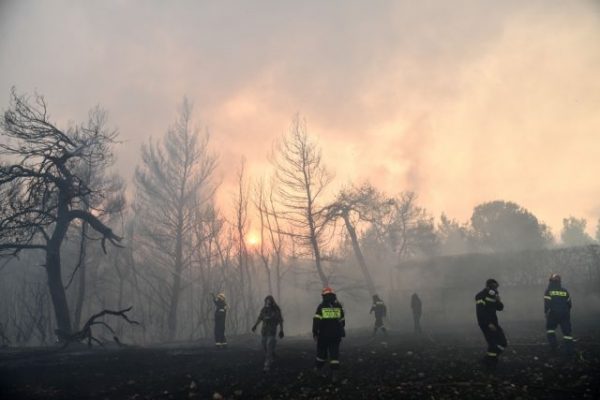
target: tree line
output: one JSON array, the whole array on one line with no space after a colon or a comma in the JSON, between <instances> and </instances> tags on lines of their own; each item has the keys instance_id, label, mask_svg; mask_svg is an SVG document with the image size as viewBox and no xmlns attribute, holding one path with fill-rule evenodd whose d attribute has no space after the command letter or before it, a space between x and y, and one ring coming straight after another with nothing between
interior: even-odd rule
<instances>
[{"instance_id":1,"label":"tree line","mask_svg":"<svg viewBox=\"0 0 600 400\"><path fill-rule=\"evenodd\" d=\"M167 341L196 338L211 335L212 293L226 291L231 312L228 323L232 332L248 332L265 292L285 301L284 284L291 275L307 270L301 281L308 285L328 286L350 260L358 266L360 278L348 285L349 290L373 294L379 286L371 268L375 264L396 265L406 259L475 252L507 252L556 246L549 228L529 211L513 202L498 200L476 205L469 221L461 223L442 214L438 221L418 203L417 194L408 190L388 195L367 182L332 191L333 174L328 170L317 142L309 135L306 119L294 115L287 133L274 143L271 157L272 173L251 180L241 159L236 172L237 191L229 205L216 204L218 155L210 148L210 135L196 124L192 103L184 98L173 122L159 141L150 140L141 147L141 160L135 170L132 195L127 198L125 180L114 172L115 150L119 145L117 129L110 128L106 111L96 106L84 122L59 128L52 120L44 96L19 94L13 87L10 102L0 121L0 199L0 267L1 281L0 338L3 343L49 343L55 335L70 334L84 326L86 317L108 307L120 310L132 305L141 324L136 337L144 341ZM595 242L585 231L586 219L565 218L561 238L565 245L583 245ZM254 245L247 240L251 224L260 236ZM129 328L117 321L117 334Z\"/></svg>"}]
</instances>

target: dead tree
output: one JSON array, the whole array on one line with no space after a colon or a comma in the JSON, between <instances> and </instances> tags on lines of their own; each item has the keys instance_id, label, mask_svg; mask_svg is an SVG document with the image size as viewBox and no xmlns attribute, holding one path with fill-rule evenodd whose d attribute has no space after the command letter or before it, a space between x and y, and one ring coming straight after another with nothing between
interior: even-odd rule
<instances>
[{"instance_id":1,"label":"dead tree","mask_svg":"<svg viewBox=\"0 0 600 400\"><path fill-rule=\"evenodd\" d=\"M271 184L267 189L263 180L256 186L255 197L255 207L259 213L260 235L259 253L265 269L268 285L269 293L275 294L278 301L282 302L281 293L281 283L284 273L282 270L282 256L284 240L279 223L279 217L274 205L273 196L273 188ZM274 276L276 292L273 292L273 286L272 284L273 272Z\"/></svg>"},{"instance_id":2,"label":"dead tree","mask_svg":"<svg viewBox=\"0 0 600 400\"><path fill-rule=\"evenodd\" d=\"M141 325L137 321L129 319L129 317L125 314L132 309L132 305L128 308L117 311L108 310L106 309L98 313L91 316L80 331L72 333L66 333L58 329L55 331L58 337L63 344L62 348L65 348L71 344L87 340L88 347L92 347L92 342L95 342L101 346L104 346L102 342L92 335L92 327L96 325L101 325L108 329L113 335L113 340L120 346L122 345L114 330L109 325L103 321L95 321L98 319L106 315L113 315L121 317L130 324Z\"/></svg>"},{"instance_id":3,"label":"dead tree","mask_svg":"<svg viewBox=\"0 0 600 400\"><path fill-rule=\"evenodd\" d=\"M136 182L140 233L144 240L142 244L148 256L153 261L161 257L161 263L155 266L159 271L156 285L166 287L168 307L166 311L167 329L166 339L173 340L177 333L177 316L183 287L182 276L191 263L193 228L193 216L197 206L205 207L210 203L216 187L211 180L218 160L208 147L209 139L208 134L200 136L199 131L193 127L192 112L192 105L184 98L175 124L168 130L161 144L150 143L142 148L142 166L136 169L135 182Z\"/></svg>"},{"instance_id":4,"label":"dead tree","mask_svg":"<svg viewBox=\"0 0 600 400\"><path fill-rule=\"evenodd\" d=\"M351 241L354 252L365 281L367 288L371 295L376 294L376 288L359 243L355 225L357 224L351 220L355 217L358 221L374 223L379 219L375 215L382 213L392 205L391 201L386 199L380 194L370 185L364 185L361 187L348 190L343 190L339 193L334 202L325 207L326 220L329 222L334 222L338 219L342 219Z\"/></svg>"},{"instance_id":5,"label":"dead tree","mask_svg":"<svg viewBox=\"0 0 600 400\"><path fill-rule=\"evenodd\" d=\"M249 187L246 180L245 169L245 160L242 159L241 165L237 174L238 182L238 189L237 194L234 200L235 210L235 230L236 252L239 275L239 292L236 297L238 297L241 304L242 310L237 310L242 319L241 320L245 331L249 331L252 323L252 319L254 315L253 290L252 274L250 272L250 256L246 242L246 237L249 226L248 217Z\"/></svg>"},{"instance_id":6,"label":"dead tree","mask_svg":"<svg viewBox=\"0 0 600 400\"><path fill-rule=\"evenodd\" d=\"M321 152L317 145L309 139L305 120L296 115L292 122L289 133L279 144L273 157L277 198L277 203L281 208L280 217L290 226L285 230L302 248L308 249L314 258L317 272L323 286L327 286L329 280L322 265L321 248L323 244L323 238L324 216L319 204L324 191L332 179L322 163Z\"/></svg>"},{"instance_id":7,"label":"dead tree","mask_svg":"<svg viewBox=\"0 0 600 400\"><path fill-rule=\"evenodd\" d=\"M0 253L14 255L23 250L42 250L45 254L45 266L48 284L58 328L64 332L72 332L71 320L62 277L60 250L70 225L75 221L86 222L95 231L101 235L101 243L104 250L106 240L116 246L121 239L95 215L94 210L85 210L86 199L104 196L103 188L90 186L77 172L82 163L89 162L99 167L107 165L112 157L111 149L117 137L117 132L106 128L107 120L105 112L98 108L90 111L88 123L62 130L50 122L46 102L42 96L37 95L31 100L23 95L18 95L13 87L9 107L0 123L0 133L3 137L0 143L0 153L15 164L1 162L0 167L0 196L3 200L0 209Z\"/></svg>"}]
</instances>

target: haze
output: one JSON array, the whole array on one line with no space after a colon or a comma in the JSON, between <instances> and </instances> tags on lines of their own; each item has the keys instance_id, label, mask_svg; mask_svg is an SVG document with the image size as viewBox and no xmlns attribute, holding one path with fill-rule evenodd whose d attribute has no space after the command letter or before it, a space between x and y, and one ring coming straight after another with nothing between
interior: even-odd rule
<instances>
[{"instance_id":1,"label":"haze","mask_svg":"<svg viewBox=\"0 0 600 400\"><path fill-rule=\"evenodd\" d=\"M185 95L193 102L198 125L210 129L212 147L220 156L219 170L223 183L218 193L219 203L228 204L242 157L247 159L249 176L254 180L266 174L272 142L286 132L296 111L307 119L309 134L319 138L325 164L336 176L335 185L368 180L388 194L412 189L432 215L446 214L461 221L468 219L475 204L496 199L511 200L525 207L559 233L563 219L569 215L586 218L591 233L600 215L600 181L596 178L600 165L600 3L592 1L486 1L370 2L348 1L261 2L57 1L1 1L0 6L0 108L6 109L11 85L28 94L36 90L47 98L53 117L63 124L84 119L88 109L98 103L109 111L111 124L118 128L125 145L117 147L119 173L130 178L140 158L140 144L161 137L176 117L177 106Z\"/></svg>"}]
</instances>

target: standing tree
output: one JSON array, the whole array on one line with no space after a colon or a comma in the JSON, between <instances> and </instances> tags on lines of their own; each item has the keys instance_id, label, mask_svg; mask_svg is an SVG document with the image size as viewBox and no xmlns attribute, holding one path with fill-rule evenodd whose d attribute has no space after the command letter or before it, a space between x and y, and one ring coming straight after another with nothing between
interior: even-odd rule
<instances>
[{"instance_id":1,"label":"standing tree","mask_svg":"<svg viewBox=\"0 0 600 400\"><path fill-rule=\"evenodd\" d=\"M0 153L15 164L4 163L0 164L0 252L16 254L24 249L37 249L45 252L45 269L59 334L70 334L72 330L70 315L62 278L60 250L71 223L78 220L86 223L102 237L102 246L104 250L106 240L116 245L121 239L97 217L93 205L100 202L93 200L105 196L102 189L93 186L78 174L82 165L89 165L97 169L105 168L110 162L117 132L106 128L107 120L106 113L98 108L91 110L87 123L62 130L50 122L46 102L42 96L36 95L32 102L26 95L18 95L14 88L11 92L10 105L0 124L1 133L4 137L0 145Z\"/></svg>"},{"instance_id":2,"label":"standing tree","mask_svg":"<svg viewBox=\"0 0 600 400\"><path fill-rule=\"evenodd\" d=\"M578 219L572 216L568 218L563 218L563 228L561 232L561 240L565 246L583 246L591 244L594 242L593 238L585 232L585 230L587 223L586 218Z\"/></svg>"},{"instance_id":3,"label":"standing tree","mask_svg":"<svg viewBox=\"0 0 600 400\"><path fill-rule=\"evenodd\" d=\"M376 294L376 288L359 243L356 227L357 223L364 222L375 223L381 220L380 215L389 211L393 204L392 200L386 199L381 195L368 183L358 188L353 188L349 190L342 190L337 196L334 202L326 207L327 221L334 221L339 218L343 220L347 232L351 241L352 247L365 281L366 287L371 295Z\"/></svg>"},{"instance_id":4,"label":"standing tree","mask_svg":"<svg viewBox=\"0 0 600 400\"><path fill-rule=\"evenodd\" d=\"M167 339L173 340L177 333L177 316L179 302L183 288L182 275L190 263L194 230L193 222L197 207L208 207L215 190L215 185L210 181L216 166L216 158L208 149L208 135L201 137L196 129L192 127L192 105L184 98L175 125L168 131L161 145L150 142L148 146L142 146L142 166L136 169L135 181L137 186L139 221L141 233L145 240L145 249L151 260L159 270L155 275L158 285L167 292L163 295L156 294L161 298L167 321Z\"/></svg>"},{"instance_id":5,"label":"standing tree","mask_svg":"<svg viewBox=\"0 0 600 400\"><path fill-rule=\"evenodd\" d=\"M106 165L94 165L89 157L77 169L76 173L87 185L95 188L103 193L103 197L93 196L85 196L82 200L82 210L87 211L94 210L95 216L105 222L122 211L125 204L124 199L124 184L119 175L107 173ZM77 259L77 263L65 288L67 291L74 281L75 276L78 275L73 318L73 328L78 329L80 325L84 302L86 297L88 264L94 259L97 264L100 260L98 252L89 251L90 236L89 225L85 220L73 225L79 232L79 255ZM113 161L107 158L107 164Z\"/></svg>"},{"instance_id":6,"label":"standing tree","mask_svg":"<svg viewBox=\"0 0 600 400\"><path fill-rule=\"evenodd\" d=\"M528 249L541 249L552 243L552 236L548 227L539 221L531 212L512 202L498 201L493 201L476 206L471 217L471 223L475 240L484 250L496 252L509 251L518 251Z\"/></svg>"},{"instance_id":7,"label":"standing tree","mask_svg":"<svg viewBox=\"0 0 600 400\"><path fill-rule=\"evenodd\" d=\"M265 269L269 293L275 293L278 301L282 302L281 291L282 276L286 273L282 269L283 247L284 243L283 236L279 222L279 216L274 203L273 196L273 185L266 187L265 182L261 180L256 187L255 200L255 207L259 213L260 233L259 253ZM275 287L277 291L273 292L272 277L274 271Z\"/></svg>"},{"instance_id":8,"label":"standing tree","mask_svg":"<svg viewBox=\"0 0 600 400\"><path fill-rule=\"evenodd\" d=\"M328 286L328 278L323 269L321 251L324 224L326 220L319 204L321 196L332 178L323 165L321 159L321 152L315 143L311 142L307 132L306 121L296 115L293 120L288 135L280 142L273 159L275 170L275 177L276 191L278 203L282 206L281 218L289 224L288 234L299 244L301 248L308 249L314 258L317 272L323 286Z\"/></svg>"},{"instance_id":9,"label":"standing tree","mask_svg":"<svg viewBox=\"0 0 600 400\"><path fill-rule=\"evenodd\" d=\"M234 200L235 212L235 237L239 276L239 287L234 299L240 302L242 309L240 314L242 323L246 331L250 330L254 314L252 280L252 275L250 268L251 255L249 253L246 242L246 236L249 228L248 213L249 191L249 184L247 183L245 171L245 159L242 159L241 165L237 174L238 182L238 189L237 194Z\"/></svg>"},{"instance_id":10,"label":"standing tree","mask_svg":"<svg viewBox=\"0 0 600 400\"><path fill-rule=\"evenodd\" d=\"M390 244L400 260L416 256L430 256L435 255L437 251L438 241L434 227L433 219L424 208L417 206L416 201L417 197L414 192L402 192L398 198L392 199L391 213L389 213L389 223L384 225L386 235Z\"/></svg>"},{"instance_id":11,"label":"standing tree","mask_svg":"<svg viewBox=\"0 0 600 400\"><path fill-rule=\"evenodd\" d=\"M474 250L471 233L467 224L461 224L455 220L449 218L442 212L437 229L437 233L440 243L440 253L443 255L452 255L468 253Z\"/></svg>"}]
</instances>

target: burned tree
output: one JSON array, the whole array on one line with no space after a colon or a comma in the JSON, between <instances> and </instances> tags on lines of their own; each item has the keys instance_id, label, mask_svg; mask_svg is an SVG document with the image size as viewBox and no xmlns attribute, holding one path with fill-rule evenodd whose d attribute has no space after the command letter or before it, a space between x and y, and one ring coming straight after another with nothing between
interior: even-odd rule
<instances>
[{"instance_id":1,"label":"burned tree","mask_svg":"<svg viewBox=\"0 0 600 400\"><path fill-rule=\"evenodd\" d=\"M282 301L281 292L281 285L283 276L282 265L284 238L279 221L279 216L274 203L272 185L266 186L264 181L260 180L255 189L255 196L254 204L259 214L260 234L259 254L265 269L269 293L275 293L278 301ZM274 272L275 290L273 292L272 276ZM273 267L274 271L270 271Z\"/></svg>"},{"instance_id":2,"label":"burned tree","mask_svg":"<svg viewBox=\"0 0 600 400\"><path fill-rule=\"evenodd\" d=\"M216 166L216 158L208 148L208 135L200 136L198 130L193 127L191 103L184 99L178 118L172 128L166 134L162 144L150 144L142 148L142 166L137 168L135 178L137 189L137 207L142 245L149 257L148 262L158 270L154 274L157 287L164 291L155 293L160 301L167 318L167 339L174 339L177 332L177 315L182 291L184 287L181 277L190 264L192 255L192 243L194 231L194 215L199 208L209 207L216 186L210 181Z\"/></svg>"},{"instance_id":3,"label":"burned tree","mask_svg":"<svg viewBox=\"0 0 600 400\"><path fill-rule=\"evenodd\" d=\"M393 204L392 200L386 199L375 190L371 185L366 184L360 187L347 190L342 190L337 196L334 202L326 207L326 220L335 222L338 219L342 219L347 233L351 240L352 247L365 280L367 288L372 295L376 293L375 285L368 268L362 251L360 246L356 229L356 224L361 222L375 223L381 219L379 215L385 213Z\"/></svg>"},{"instance_id":4,"label":"burned tree","mask_svg":"<svg viewBox=\"0 0 600 400\"><path fill-rule=\"evenodd\" d=\"M427 210L416 204L417 195L413 192L402 192L399 197L390 199L390 205L389 212L385 214L383 220L375 225L378 230L377 235L385 240L385 245L392 250L396 258L400 260L423 255L431 256L436 254L438 246L438 239L435 233L435 228L433 219L427 212Z\"/></svg>"},{"instance_id":5,"label":"burned tree","mask_svg":"<svg viewBox=\"0 0 600 400\"><path fill-rule=\"evenodd\" d=\"M117 136L117 131L107 129L106 113L97 108L90 112L88 122L62 130L50 121L45 99L37 94L32 100L24 95L19 95L12 89L9 108L4 114L0 127L3 138L0 148L0 154L7 159L0 164L0 197L2 201L0 211L0 253L15 255L23 250L42 250L45 254L45 268L58 330L69 335L72 329L68 305L62 278L60 250L69 228L74 221L85 222L102 237L102 246L105 251L106 240L117 246L121 239L96 216L96 210L90 207L89 199L105 196L102 191L86 182L78 173L81 165L86 163L98 167L105 166L112 155L112 147Z\"/></svg>"},{"instance_id":6,"label":"burned tree","mask_svg":"<svg viewBox=\"0 0 600 400\"><path fill-rule=\"evenodd\" d=\"M275 169L275 179L277 202L281 207L280 215L282 220L289 224L288 234L303 248L308 249L314 258L317 272L323 286L328 286L328 278L323 270L321 250L325 218L319 204L322 195L327 186L331 181L332 177L327 171L321 161L321 151L309 138L305 121L296 115L292 122L289 133L280 143L273 158Z\"/></svg>"},{"instance_id":7,"label":"burned tree","mask_svg":"<svg viewBox=\"0 0 600 400\"><path fill-rule=\"evenodd\" d=\"M63 343L63 348L66 348L70 344L80 342L87 340L88 347L92 347L92 341L103 347L103 343L92 334L92 327L96 325L104 326L109 332L113 334L113 340L120 346L122 345L113 328L104 321L96 321L106 315L112 315L120 317L130 324L135 325L140 325L139 321L131 320L126 314L133 308L131 307L115 311L106 309L91 316L79 332L77 331L70 334L59 334L60 338Z\"/></svg>"},{"instance_id":8,"label":"burned tree","mask_svg":"<svg viewBox=\"0 0 600 400\"><path fill-rule=\"evenodd\" d=\"M103 193L103 197L93 196L84 196L81 208L85 211L94 210L94 215L106 223L113 217L120 215L125 205L124 198L124 184L121 177L115 174L109 174L106 166L113 161L109 158L103 165L93 164L89 158L79 165L77 173L88 186L92 186ZM88 283L88 269L93 266L97 267L101 259L98 249L91 248L91 242L96 239L87 222L81 220L81 223L74 224L73 228L77 229L79 244L77 262L65 287L67 291L75 281L76 290L74 294L73 329L78 329L80 326Z\"/></svg>"}]
</instances>

